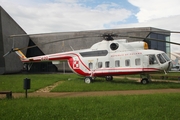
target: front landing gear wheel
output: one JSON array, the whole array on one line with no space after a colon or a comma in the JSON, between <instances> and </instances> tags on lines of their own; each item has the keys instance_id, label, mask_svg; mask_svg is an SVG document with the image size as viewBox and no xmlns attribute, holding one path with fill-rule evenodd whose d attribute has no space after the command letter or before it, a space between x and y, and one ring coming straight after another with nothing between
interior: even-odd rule
<instances>
[{"instance_id":1,"label":"front landing gear wheel","mask_svg":"<svg viewBox=\"0 0 180 120\"><path fill-rule=\"evenodd\" d=\"M147 78L143 78L141 81L142 84L148 84L149 82Z\"/></svg>"},{"instance_id":2,"label":"front landing gear wheel","mask_svg":"<svg viewBox=\"0 0 180 120\"><path fill-rule=\"evenodd\" d=\"M90 77L85 77L84 82L88 84L90 84L92 82L92 78Z\"/></svg>"}]
</instances>

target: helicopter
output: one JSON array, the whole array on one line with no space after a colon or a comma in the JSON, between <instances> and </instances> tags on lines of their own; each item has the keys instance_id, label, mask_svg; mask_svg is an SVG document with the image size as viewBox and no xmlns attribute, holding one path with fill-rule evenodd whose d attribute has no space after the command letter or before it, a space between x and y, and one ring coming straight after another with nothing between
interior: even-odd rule
<instances>
[{"instance_id":1,"label":"helicopter","mask_svg":"<svg viewBox=\"0 0 180 120\"><path fill-rule=\"evenodd\" d=\"M171 69L172 65L172 61L165 52L158 50L148 49L148 43L143 41L127 42L121 39L115 40L112 38L119 36L114 34L104 34L103 37L104 39L100 42L96 43L87 49L77 50L66 52L57 53L38 56L28 58L20 51L24 48L12 48L9 52L4 55L4 57L14 51L20 58L23 63L43 62L47 62L51 61L54 64L58 64L60 61L67 60L69 66L73 72L79 75L84 76L84 82L88 84L92 82L97 77L104 77L108 81L112 81L114 76L125 75L140 74L141 78L141 84L145 84L149 83L150 79L149 74L154 72L163 71L165 72ZM38 46L37 45L33 46L29 46L24 49L26 49ZM128 36L132 38L138 38L136 37ZM178 43L169 42L169 43L178 44ZM162 40L152 39L155 40L160 41ZM140 39L145 39L144 37Z\"/></svg>"}]
</instances>

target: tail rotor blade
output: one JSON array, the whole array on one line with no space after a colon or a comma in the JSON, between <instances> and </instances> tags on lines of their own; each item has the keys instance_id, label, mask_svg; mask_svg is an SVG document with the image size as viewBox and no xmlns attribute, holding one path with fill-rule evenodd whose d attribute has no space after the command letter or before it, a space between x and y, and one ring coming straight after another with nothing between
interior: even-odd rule
<instances>
[{"instance_id":1,"label":"tail rotor blade","mask_svg":"<svg viewBox=\"0 0 180 120\"><path fill-rule=\"evenodd\" d=\"M3 55L3 57L5 57L13 52L15 52L17 50L12 48L10 51Z\"/></svg>"},{"instance_id":2,"label":"tail rotor blade","mask_svg":"<svg viewBox=\"0 0 180 120\"><path fill-rule=\"evenodd\" d=\"M7 53L2 56L5 57L11 53L11 51L7 52Z\"/></svg>"}]
</instances>

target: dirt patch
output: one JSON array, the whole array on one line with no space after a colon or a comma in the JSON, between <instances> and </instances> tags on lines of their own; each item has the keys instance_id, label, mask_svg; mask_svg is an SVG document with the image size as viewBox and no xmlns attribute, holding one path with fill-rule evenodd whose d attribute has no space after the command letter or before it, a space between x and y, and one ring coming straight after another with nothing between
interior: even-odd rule
<instances>
[{"instance_id":1,"label":"dirt patch","mask_svg":"<svg viewBox=\"0 0 180 120\"><path fill-rule=\"evenodd\" d=\"M54 88L60 84L64 82L63 81L59 81L57 82L52 85L48 86L44 88L42 88L36 91L37 92L49 92Z\"/></svg>"}]
</instances>

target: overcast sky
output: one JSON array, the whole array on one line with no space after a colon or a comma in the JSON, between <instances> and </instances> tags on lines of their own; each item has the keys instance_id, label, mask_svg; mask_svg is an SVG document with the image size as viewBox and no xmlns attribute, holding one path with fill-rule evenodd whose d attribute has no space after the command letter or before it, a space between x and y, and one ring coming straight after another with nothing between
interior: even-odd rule
<instances>
[{"instance_id":1,"label":"overcast sky","mask_svg":"<svg viewBox=\"0 0 180 120\"><path fill-rule=\"evenodd\" d=\"M0 0L0 4L10 15L28 34L39 33L59 32L72 31L94 30L101 29L127 28L136 27L154 27L174 31L180 31L180 0ZM180 34L171 34L171 41L180 42ZM170 49L174 52L180 52L180 47L176 45L172 45Z\"/></svg>"}]
</instances>

